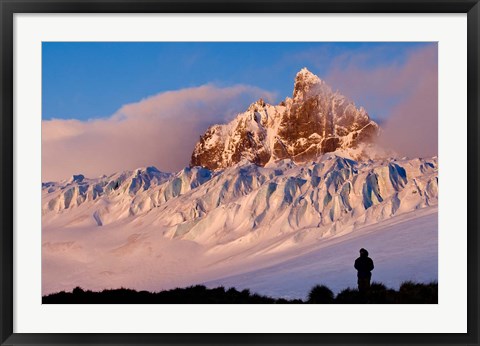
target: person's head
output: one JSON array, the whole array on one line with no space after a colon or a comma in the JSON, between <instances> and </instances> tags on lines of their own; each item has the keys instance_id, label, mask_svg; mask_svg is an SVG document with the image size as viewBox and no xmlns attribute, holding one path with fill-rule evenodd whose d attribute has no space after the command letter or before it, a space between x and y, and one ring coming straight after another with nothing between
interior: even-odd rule
<instances>
[{"instance_id":1,"label":"person's head","mask_svg":"<svg viewBox=\"0 0 480 346\"><path fill-rule=\"evenodd\" d=\"M363 257L368 257L368 251L366 249L362 248L358 251L360 252L360 256Z\"/></svg>"}]
</instances>

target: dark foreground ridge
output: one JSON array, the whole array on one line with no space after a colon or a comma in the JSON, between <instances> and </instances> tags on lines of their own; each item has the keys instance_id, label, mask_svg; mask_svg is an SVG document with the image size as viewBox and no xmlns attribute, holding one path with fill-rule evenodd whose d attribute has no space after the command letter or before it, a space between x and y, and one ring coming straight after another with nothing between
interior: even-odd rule
<instances>
[{"instance_id":1,"label":"dark foreground ridge","mask_svg":"<svg viewBox=\"0 0 480 346\"><path fill-rule=\"evenodd\" d=\"M234 288L227 289L220 287L210 289L200 285L157 292L139 291L123 288L119 289L105 290L101 292L85 291L78 287L71 292L60 292L42 297L42 304L306 304L432 304L438 304L438 284L434 282L426 284L410 282L403 282L398 291L386 288L383 284L373 282L367 294L362 294L356 289L349 288L345 289L335 296L333 292L326 286L318 285L312 288L306 300L297 299L289 300L281 298L273 298L253 293L246 289L240 292Z\"/></svg>"}]
</instances>

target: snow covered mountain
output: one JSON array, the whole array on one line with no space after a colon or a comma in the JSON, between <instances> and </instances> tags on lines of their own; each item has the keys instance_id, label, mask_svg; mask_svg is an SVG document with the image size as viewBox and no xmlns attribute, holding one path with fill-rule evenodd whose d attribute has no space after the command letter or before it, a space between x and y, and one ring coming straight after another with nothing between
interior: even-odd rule
<instances>
[{"instance_id":1,"label":"snow covered mountain","mask_svg":"<svg viewBox=\"0 0 480 346\"><path fill-rule=\"evenodd\" d=\"M363 108L356 108L355 104L339 93L334 91L322 80L305 68L296 74L292 98L287 98L278 105L267 104L261 99L251 105L246 112L240 114L228 124L211 126L201 137L192 154L190 166L202 166L214 170L229 167L245 159L262 167L268 162L284 159L290 159L296 163L312 160L322 154L340 149L349 149L356 148L361 144L370 143L378 133L379 128Z\"/></svg>"},{"instance_id":2,"label":"snow covered mountain","mask_svg":"<svg viewBox=\"0 0 480 346\"><path fill-rule=\"evenodd\" d=\"M313 267L339 289L351 277L349 260L367 240L384 263L382 281L397 284L402 280L430 280L436 278L437 249L435 233L438 198L438 158L375 158L373 142L380 128L367 114L306 69L296 75L293 96L275 107L259 100L228 124L211 126L195 146L190 166L176 173L164 173L152 166L95 178L88 178L79 174L61 182L42 182L42 293L46 294L81 286L87 289L128 287L138 289L157 290L208 282L217 285L234 283L244 287L256 287L266 293L302 298L311 284L318 283L318 277L303 273L313 258L319 262ZM299 280L285 283L285 268ZM415 262L405 265L404 245L410 245L408 260ZM332 256L341 250L341 264ZM340 281L339 267L346 273ZM260 273L270 278L268 282L259 277ZM273 282L282 283L273 291ZM415 261L423 263L424 273Z\"/></svg>"}]
</instances>

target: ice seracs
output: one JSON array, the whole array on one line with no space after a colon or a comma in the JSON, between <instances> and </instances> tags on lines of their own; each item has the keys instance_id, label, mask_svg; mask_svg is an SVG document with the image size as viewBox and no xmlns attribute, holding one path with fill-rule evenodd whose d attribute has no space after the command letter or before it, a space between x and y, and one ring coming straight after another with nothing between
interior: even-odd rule
<instances>
[{"instance_id":1,"label":"ice seracs","mask_svg":"<svg viewBox=\"0 0 480 346\"><path fill-rule=\"evenodd\" d=\"M145 226L154 224L169 238L182 238L205 244L216 245L256 237L273 238L285 233L294 233L307 229L316 239L353 229L360 225L375 223L399 214L437 204L438 192L437 159L389 159L358 162L329 152L312 162L296 163L289 159L269 163L264 167L253 164L246 159L221 171L211 171L202 167L188 167L175 174L163 173L152 167L134 170L96 179L85 179L63 183L51 183L43 186L43 225L48 228L51 224L69 226L93 224L100 226L139 219Z\"/></svg>"}]
</instances>

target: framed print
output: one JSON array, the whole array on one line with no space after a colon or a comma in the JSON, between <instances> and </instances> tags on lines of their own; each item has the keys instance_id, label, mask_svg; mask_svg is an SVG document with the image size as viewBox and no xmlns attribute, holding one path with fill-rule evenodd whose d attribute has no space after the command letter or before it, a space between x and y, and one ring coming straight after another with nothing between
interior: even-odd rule
<instances>
[{"instance_id":1,"label":"framed print","mask_svg":"<svg viewBox=\"0 0 480 346\"><path fill-rule=\"evenodd\" d=\"M1 237L2 250L1 345L42 344L467 344L478 345L478 160L479 74L478 1L416 2L359 1L267 2L136 2L2 1L2 74Z\"/></svg>"}]
</instances>

